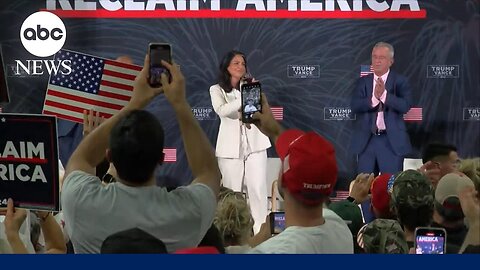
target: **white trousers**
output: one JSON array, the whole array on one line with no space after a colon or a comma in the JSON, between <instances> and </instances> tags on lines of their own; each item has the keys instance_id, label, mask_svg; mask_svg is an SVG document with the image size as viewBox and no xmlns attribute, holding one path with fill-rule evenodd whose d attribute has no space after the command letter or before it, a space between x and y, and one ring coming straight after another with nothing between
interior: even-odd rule
<instances>
[{"instance_id":1,"label":"white trousers","mask_svg":"<svg viewBox=\"0 0 480 270\"><path fill-rule=\"evenodd\" d=\"M237 192L244 192L242 185L246 186L251 211L254 222L254 233L256 234L260 230L261 224L265 222L268 212L267 189L267 181L266 177L267 173L267 155L266 150L252 153L245 159L225 158L218 158L219 167L222 174L222 180L223 186L227 187Z\"/></svg>"}]
</instances>

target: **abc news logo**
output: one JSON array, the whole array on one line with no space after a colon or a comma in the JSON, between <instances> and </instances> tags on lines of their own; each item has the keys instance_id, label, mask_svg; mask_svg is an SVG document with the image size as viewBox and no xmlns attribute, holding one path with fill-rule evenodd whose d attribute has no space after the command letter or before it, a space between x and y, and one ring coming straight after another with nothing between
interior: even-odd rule
<instances>
[{"instance_id":1,"label":"abc news logo","mask_svg":"<svg viewBox=\"0 0 480 270\"><path fill-rule=\"evenodd\" d=\"M23 23L20 32L20 36L22 44L29 53L38 57L48 57L53 55L59 51L64 45L66 38L66 29L64 23L59 17L52 13L44 11L40 11L30 15ZM14 73L16 76L23 75L43 75L45 71L51 74L55 74L60 73L64 75L69 75L72 71L71 64L71 60L15 60L15 68Z\"/></svg>"}]
</instances>

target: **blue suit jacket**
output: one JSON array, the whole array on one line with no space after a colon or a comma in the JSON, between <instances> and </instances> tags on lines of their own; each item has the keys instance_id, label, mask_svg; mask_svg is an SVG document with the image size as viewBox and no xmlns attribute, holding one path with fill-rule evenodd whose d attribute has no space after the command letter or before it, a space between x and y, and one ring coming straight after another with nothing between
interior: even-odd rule
<instances>
[{"instance_id":1,"label":"blue suit jacket","mask_svg":"<svg viewBox=\"0 0 480 270\"><path fill-rule=\"evenodd\" d=\"M409 111L411 103L411 88L406 77L405 77L390 70L385 86L387 94L384 110L384 116L388 139L395 153L400 156L404 156L411 152L411 146L410 141L403 118L404 114ZM352 138L351 148L355 155L363 152L372 135L372 128L376 119L377 107L371 108L371 101L373 89L373 74L359 78L352 96L351 105L352 112L356 113L356 117L355 126Z\"/></svg>"},{"instance_id":2,"label":"blue suit jacket","mask_svg":"<svg viewBox=\"0 0 480 270\"><path fill-rule=\"evenodd\" d=\"M59 157L62 163L65 168L70 157L82 139L83 137L83 125L78 123L73 122L57 118L57 122L58 136L58 141Z\"/></svg>"}]
</instances>

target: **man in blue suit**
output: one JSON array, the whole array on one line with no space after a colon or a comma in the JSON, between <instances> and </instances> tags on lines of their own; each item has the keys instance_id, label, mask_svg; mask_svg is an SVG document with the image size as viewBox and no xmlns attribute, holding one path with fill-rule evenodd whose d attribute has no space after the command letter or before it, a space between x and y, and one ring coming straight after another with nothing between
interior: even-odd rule
<instances>
[{"instance_id":1,"label":"man in blue suit","mask_svg":"<svg viewBox=\"0 0 480 270\"><path fill-rule=\"evenodd\" d=\"M360 78L357 82L351 102L352 111L356 114L356 119L351 148L354 153L358 155L358 173L389 173L393 174L403 170L403 159L411 150L411 145L404 121L402 116L410 109L411 99L411 89L406 77L389 70L394 61L394 47L386 42L378 42L372 50L372 65L374 73Z\"/></svg>"}]
</instances>

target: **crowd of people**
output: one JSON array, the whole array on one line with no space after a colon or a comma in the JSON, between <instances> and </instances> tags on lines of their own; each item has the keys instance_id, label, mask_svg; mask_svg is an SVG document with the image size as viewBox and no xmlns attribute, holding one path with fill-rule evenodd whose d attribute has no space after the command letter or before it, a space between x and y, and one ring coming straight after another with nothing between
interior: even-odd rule
<instances>
[{"instance_id":1,"label":"crowd of people","mask_svg":"<svg viewBox=\"0 0 480 270\"><path fill-rule=\"evenodd\" d=\"M395 93L385 93L388 79L378 76L370 94L378 98L371 111L375 117L364 117L369 126L381 117L383 122L367 135L379 141L366 140L359 149L365 167L352 182L348 199L330 203L329 198L336 184L338 171L335 150L331 142L316 132L293 129L286 130L274 119L266 95L262 94L261 111L254 113L254 124L241 123L238 87L246 68L246 60L242 52L232 51L220 62L220 82L210 88L213 107L221 119L216 152L194 116L185 96L185 79L177 64L161 61L171 74L171 79L161 74L162 87L155 88L148 84L148 55L145 59L144 68L136 78L132 99L120 112L105 121L85 111L86 134L68 161L61 191L62 213L54 215L50 212L30 212L14 207L14 201L9 199L7 208L2 210L4 239L0 238L0 251L6 253L250 253L320 254L387 253L416 253L416 228L442 228L446 233L445 253L478 253L480 249L480 159L460 160L455 146L433 143L424 148L423 159L424 165L416 170L397 170L398 160L407 146L392 147L390 137L389 111L399 107L402 113L408 106L393 97ZM164 130L155 116L143 109L156 95L164 95L174 110L180 130L189 167L195 177L190 185L171 188L157 186L154 176L154 169L163 162ZM284 200L285 230L272 236L266 196L266 150L272 143L282 162L278 177L278 190ZM376 147L388 148L393 159L392 164L370 162L368 158L379 159ZM109 179L103 182L96 174L96 167L103 162L110 164ZM374 221L365 220L362 205L367 202ZM24 235L20 227L27 222L31 225L30 235ZM388 54L388 46L381 44L373 49ZM375 53L375 59L386 60L385 55ZM248 188L248 200L244 197L243 184ZM375 167L383 173L375 176Z\"/></svg>"}]
</instances>

